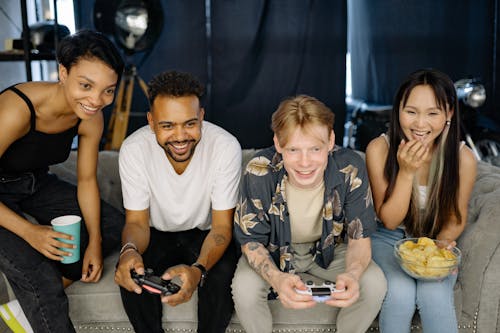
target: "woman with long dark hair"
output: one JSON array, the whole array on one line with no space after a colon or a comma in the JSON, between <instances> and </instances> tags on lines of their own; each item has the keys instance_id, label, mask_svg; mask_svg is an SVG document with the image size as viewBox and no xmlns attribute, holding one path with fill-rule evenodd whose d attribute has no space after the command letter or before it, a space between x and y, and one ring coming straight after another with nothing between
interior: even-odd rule
<instances>
[{"instance_id":1,"label":"woman with long dark hair","mask_svg":"<svg viewBox=\"0 0 500 333\"><path fill-rule=\"evenodd\" d=\"M411 73L400 87L395 97L391 118L389 132L373 140L367 147L366 160L375 207L379 221L377 232L372 237L373 258L386 274L388 289L379 318L382 333L399 332L409 332L412 318L418 308L424 332L457 332L457 323L454 306L453 287L456 281L456 273L441 281L424 281L413 279L400 268L393 254L394 242L406 237L428 237L445 241L452 247L466 225L467 207L476 175L476 161L471 151L460 140L457 97L452 80L445 74L436 70L426 69Z\"/></svg>"}]
</instances>

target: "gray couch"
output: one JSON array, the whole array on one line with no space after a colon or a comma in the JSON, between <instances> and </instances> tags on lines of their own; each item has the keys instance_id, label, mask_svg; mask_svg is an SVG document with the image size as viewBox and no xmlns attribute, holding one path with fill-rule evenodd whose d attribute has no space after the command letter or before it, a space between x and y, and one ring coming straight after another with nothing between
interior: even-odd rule
<instances>
[{"instance_id":1,"label":"gray couch","mask_svg":"<svg viewBox=\"0 0 500 333\"><path fill-rule=\"evenodd\" d=\"M500 249L500 227L495 223L500 223L500 169L484 163L479 163L478 174L470 205L468 226L457 244L463 251L463 261L455 291L455 300L460 332L500 332ZM116 253L105 260L105 270L102 280L97 284L75 283L67 289L70 305L70 315L78 332L133 332L122 306L118 288L113 282L113 272L117 257ZM321 305L309 310L287 310L280 306L279 301L270 301L275 324L272 332L335 332L336 309ZM104 151L100 153L98 175L102 197L117 207L121 207L121 192L117 166L117 152ZM164 327L166 332L196 332L196 296L190 302L176 307L164 306ZM52 168L53 172L74 183L75 156L73 152L68 161ZM0 303L14 298L10 289L0 275ZM235 314L226 332L244 332ZM414 318L413 332L421 332L418 316ZM244 164L254 151L244 150ZM376 320L369 331L378 331ZM4 327L0 332L7 332Z\"/></svg>"}]
</instances>

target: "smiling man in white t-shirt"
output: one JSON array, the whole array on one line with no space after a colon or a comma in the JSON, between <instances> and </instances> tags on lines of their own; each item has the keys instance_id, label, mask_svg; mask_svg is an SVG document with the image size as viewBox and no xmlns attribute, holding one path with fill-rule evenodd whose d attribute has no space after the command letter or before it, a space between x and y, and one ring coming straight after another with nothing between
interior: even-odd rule
<instances>
[{"instance_id":1,"label":"smiling man in white t-shirt","mask_svg":"<svg viewBox=\"0 0 500 333\"><path fill-rule=\"evenodd\" d=\"M147 332L152 333L161 332L162 302L174 306L188 301L198 286L198 333L223 333L234 310L230 292L230 285L236 263L236 254L232 242L232 221L237 199L241 168L241 149L237 140L224 129L203 120L204 111L200 104L203 88L196 78L186 73L166 72L154 77L149 86L149 96L151 107L148 117L148 125L137 130L124 141L120 151L119 163L124 205L126 212L126 223L122 236L122 248L115 276L116 281L121 287L122 300L128 316L137 333ZM145 267L153 269L154 274L168 280L177 277L183 282L179 293L168 296L145 293L131 278L131 270L143 275Z\"/></svg>"}]
</instances>

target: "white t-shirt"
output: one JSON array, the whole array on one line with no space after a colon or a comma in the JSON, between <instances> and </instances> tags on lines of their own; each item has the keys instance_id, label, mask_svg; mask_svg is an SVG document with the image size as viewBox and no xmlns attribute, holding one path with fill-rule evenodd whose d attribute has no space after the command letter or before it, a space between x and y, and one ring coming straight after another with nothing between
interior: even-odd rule
<instances>
[{"instance_id":1,"label":"white t-shirt","mask_svg":"<svg viewBox=\"0 0 500 333\"><path fill-rule=\"evenodd\" d=\"M181 175L177 174L168 159L164 150L157 142L154 134L148 125L137 130L124 141L121 147L119 157L119 165L124 207L129 210L143 210L149 208L150 218L150 225L158 230L171 232L187 230L198 228L205 231L211 227L211 210L227 210L236 207L241 171L241 148L236 138L222 128L208 122L204 121L202 127L202 136L186 169Z\"/></svg>"}]
</instances>

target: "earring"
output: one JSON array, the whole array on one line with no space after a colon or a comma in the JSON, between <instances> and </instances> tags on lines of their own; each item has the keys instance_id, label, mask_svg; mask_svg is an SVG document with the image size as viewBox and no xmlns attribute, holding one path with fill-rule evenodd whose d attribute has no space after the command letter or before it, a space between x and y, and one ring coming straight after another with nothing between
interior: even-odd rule
<instances>
[{"instance_id":1,"label":"earring","mask_svg":"<svg viewBox=\"0 0 500 333\"><path fill-rule=\"evenodd\" d=\"M447 120L446 123L447 126L450 126L451 122L451 120Z\"/></svg>"}]
</instances>

